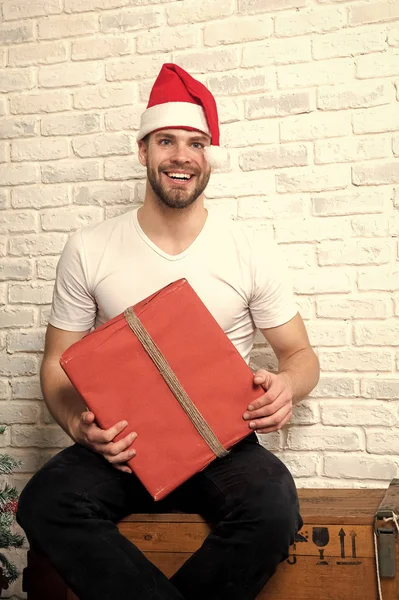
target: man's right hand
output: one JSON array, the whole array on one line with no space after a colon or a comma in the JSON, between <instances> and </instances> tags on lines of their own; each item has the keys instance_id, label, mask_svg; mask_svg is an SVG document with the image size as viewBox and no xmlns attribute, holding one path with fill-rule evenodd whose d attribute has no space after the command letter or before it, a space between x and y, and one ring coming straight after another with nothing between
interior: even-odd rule
<instances>
[{"instance_id":1,"label":"man's right hand","mask_svg":"<svg viewBox=\"0 0 399 600\"><path fill-rule=\"evenodd\" d=\"M95 414L90 411L86 411L81 414L79 419L71 427L71 435L75 441L99 453L118 470L128 473L132 472L126 462L136 455L136 451L130 447L137 437L137 433L133 432L116 442L113 441L116 436L125 429L127 425L127 421L120 421L110 428L106 430L99 428L95 421Z\"/></svg>"}]
</instances>

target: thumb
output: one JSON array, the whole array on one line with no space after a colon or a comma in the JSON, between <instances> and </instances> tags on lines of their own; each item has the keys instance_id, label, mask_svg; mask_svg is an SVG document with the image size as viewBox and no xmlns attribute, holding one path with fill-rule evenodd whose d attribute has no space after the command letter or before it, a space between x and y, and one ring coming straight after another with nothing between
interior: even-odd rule
<instances>
[{"instance_id":1,"label":"thumb","mask_svg":"<svg viewBox=\"0 0 399 600\"><path fill-rule=\"evenodd\" d=\"M272 373L269 372L264 369L259 369L254 375L254 383L257 385L261 385L266 389L269 387L272 381Z\"/></svg>"},{"instance_id":2,"label":"thumb","mask_svg":"<svg viewBox=\"0 0 399 600\"><path fill-rule=\"evenodd\" d=\"M86 411L81 414L81 419L84 423L89 424L95 421L95 414L90 411Z\"/></svg>"}]
</instances>

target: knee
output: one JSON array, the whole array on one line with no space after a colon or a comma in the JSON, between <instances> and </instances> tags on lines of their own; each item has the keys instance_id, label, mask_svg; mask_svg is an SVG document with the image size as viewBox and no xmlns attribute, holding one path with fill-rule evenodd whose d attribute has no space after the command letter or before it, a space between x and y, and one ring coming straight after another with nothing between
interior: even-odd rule
<instances>
[{"instance_id":1,"label":"knee","mask_svg":"<svg viewBox=\"0 0 399 600\"><path fill-rule=\"evenodd\" d=\"M36 532L40 532L46 524L46 519L51 512L43 492L37 484L34 476L22 491L19 498L16 519L18 523L22 528L29 539L36 538Z\"/></svg>"},{"instance_id":2,"label":"knee","mask_svg":"<svg viewBox=\"0 0 399 600\"><path fill-rule=\"evenodd\" d=\"M268 482L264 484L258 482L253 486L247 487L245 504L247 516L253 524L254 537L263 548L272 546L279 549L284 553L288 550L289 545L293 543L295 535L302 523L299 511L299 505L295 487L281 482L277 485L272 485Z\"/></svg>"},{"instance_id":3,"label":"knee","mask_svg":"<svg viewBox=\"0 0 399 600\"><path fill-rule=\"evenodd\" d=\"M57 480L49 481L43 476L40 470L28 483L21 493L19 499L16 517L18 523L22 528L30 541L36 542L43 539L46 534L52 535L53 530L57 523L67 518L69 512L75 503L76 498L68 497L63 491L61 486Z\"/></svg>"},{"instance_id":4,"label":"knee","mask_svg":"<svg viewBox=\"0 0 399 600\"><path fill-rule=\"evenodd\" d=\"M16 515L16 519L19 525L26 531L27 526L31 520L32 515L36 502L31 496L30 490L32 486L32 479L25 487L20 494L18 502L17 510Z\"/></svg>"},{"instance_id":5,"label":"knee","mask_svg":"<svg viewBox=\"0 0 399 600\"><path fill-rule=\"evenodd\" d=\"M68 523L76 523L98 518L104 519L108 517L106 507L88 495L62 485L56 477L53 481L46 481L39 471L30 481L20 495L17 512L17 521L24 530L28 538L35 540L56 535L62 525Z\"/></svg>"}]
</instances>

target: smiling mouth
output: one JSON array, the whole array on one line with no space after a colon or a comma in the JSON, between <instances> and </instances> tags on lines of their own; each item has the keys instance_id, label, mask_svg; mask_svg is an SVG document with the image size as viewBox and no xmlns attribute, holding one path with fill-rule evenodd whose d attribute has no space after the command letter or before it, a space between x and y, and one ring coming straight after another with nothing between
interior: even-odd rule
<instances>
[{"instance_id":1,"label":"smiling mouth","mask_svg":"<svg viewBox=\"0 0 399 600\"><path fill-rule=\"evenodd\" d=\"M171 180L178 183L186 183L190 181L194 176L194 174L190 173L169 172L164 172L165 175Z\"/></svg>"}]
</instances>

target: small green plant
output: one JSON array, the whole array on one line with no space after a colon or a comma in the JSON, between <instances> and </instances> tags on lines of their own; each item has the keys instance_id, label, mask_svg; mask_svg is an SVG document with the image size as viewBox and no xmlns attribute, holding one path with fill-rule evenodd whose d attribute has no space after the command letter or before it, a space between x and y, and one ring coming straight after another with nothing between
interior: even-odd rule
<instances>
[{"instance_id":1,"label":"small green plant","mask_svg":"<svg viewBox=\"0 0 399 600\"><path fill-rule=\"evenodd\" d=\"M3 590L8 589L10 583L16 580L19 574L15 565L10 559L6 557L2 550L7 550L21 547L24 541L23 536L12 533L12 526L15 522L15 518L18 502L18 492L16 488L6 483L0 489L0 597ZM15 460L9 454L0 454L0 475L7 475L11 473L20 466L20 462ZM0 426L0 435L4 433L6 426Z\"/></svg>"}]
</instances>

